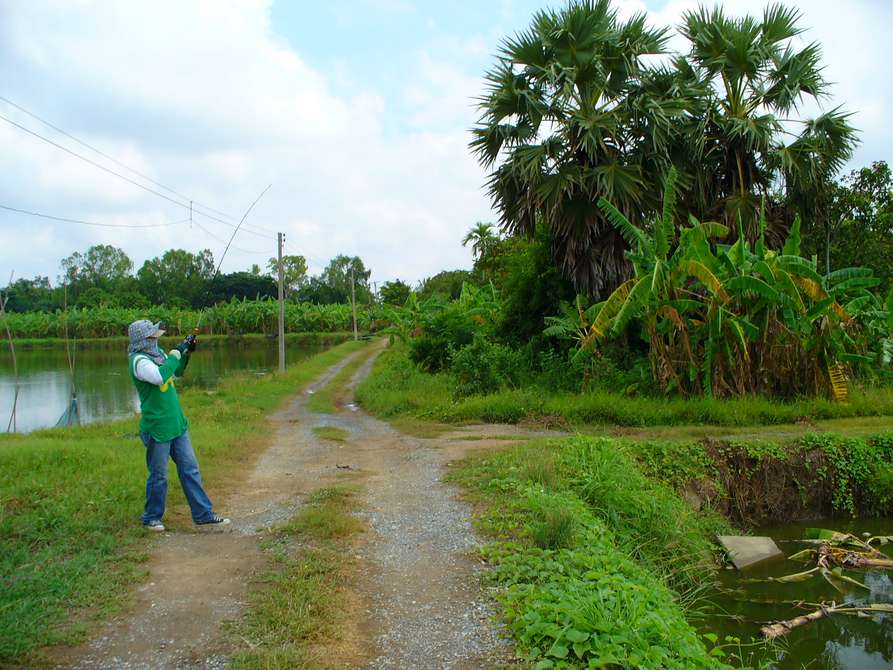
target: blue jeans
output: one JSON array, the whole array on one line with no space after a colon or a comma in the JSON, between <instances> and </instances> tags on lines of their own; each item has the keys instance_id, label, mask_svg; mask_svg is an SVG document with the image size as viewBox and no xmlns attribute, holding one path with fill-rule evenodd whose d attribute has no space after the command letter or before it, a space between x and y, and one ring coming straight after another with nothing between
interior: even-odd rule
<instances>
[{"instance_id":1,"label":"blue jeans","mask_svg":"<svg viewBox=\"0 0 893 670\"><path fill-rule=\"evenodd\" d=\"M191 510L193 521L197 523L210 519L213 515L211 502L204 490L198 464L191 442L187 431L170 441L158 442L149 433L141 432L140 436L146 447L146 460L148 472L145 509L142 518L143 524L162 519L164 513L168 485L167 478L169 457L174 461L182 488Z\"/></svg>"}]
</instances>

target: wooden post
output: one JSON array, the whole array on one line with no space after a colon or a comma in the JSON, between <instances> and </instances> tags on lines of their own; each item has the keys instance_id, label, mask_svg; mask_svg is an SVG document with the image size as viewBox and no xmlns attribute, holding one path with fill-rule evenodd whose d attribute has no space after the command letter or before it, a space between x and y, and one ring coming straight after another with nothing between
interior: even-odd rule
<instances>
[{"instance_id":1,"label":"wooden post","mask_svg":"<svg viewBox=\"0 0 893 670\"><path fill-rule=\"evenodd\" d=\"M283 246L284 236L282 232L277 233L278 243L278 301L279 307L278 330L278 366L279 372L285 372L285 338L284 322L285 318L284 301L284 284L283 251Z\"/></svg>"},{"instance_id":2,"label":"wooden post","mask_svg":"<svg viewBox=\"0 0 893 670\"><path fill-rule=\"evenodd\" d=\"M358 340L358 334L357 323L356 310L355 287L355 277L353 267L351 270L351 298L353 319L353 323L354 341Z\"/></svg>"}]
</instances>

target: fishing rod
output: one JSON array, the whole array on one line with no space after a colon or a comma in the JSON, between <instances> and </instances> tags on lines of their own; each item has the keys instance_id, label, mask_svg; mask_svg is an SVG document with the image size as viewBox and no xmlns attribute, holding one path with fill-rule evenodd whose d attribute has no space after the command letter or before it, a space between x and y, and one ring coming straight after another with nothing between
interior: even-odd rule
<instances>
[{"instance_id":1,"label":"fishing rod","mask_svg":"<svg viewBox=\"0 0 893 670\"><path fill-rule=\"evenodd\" d=\"M266 192L271 188L272 184L269 184L252 203L247 210L234 230L226 246L215 271L209 283L213 281L219 273L223 262L228 251L237 233L253 208ZM193 333L187 337L191 345L195 340L197 334L198 334L205 311L204 308L200 314L198 322L194 329Z\"/></svg>"}]
</instances>

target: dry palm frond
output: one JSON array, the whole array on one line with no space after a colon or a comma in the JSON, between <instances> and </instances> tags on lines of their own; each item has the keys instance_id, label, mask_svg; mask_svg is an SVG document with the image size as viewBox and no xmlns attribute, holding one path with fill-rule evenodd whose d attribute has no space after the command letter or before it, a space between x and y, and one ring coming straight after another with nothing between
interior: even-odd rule
<instances>
[{"instance_id":1,"label":"dry palm frond","mask_svg":"<svg viewBox=\"0 0 893 670\"><path fill-rule=\"evenodd\" d=\"M848 402L848 382L844 366L840 362L828 365L828 373L832 391L834 398L839 402Z\"/></svg>"}]
</instances>

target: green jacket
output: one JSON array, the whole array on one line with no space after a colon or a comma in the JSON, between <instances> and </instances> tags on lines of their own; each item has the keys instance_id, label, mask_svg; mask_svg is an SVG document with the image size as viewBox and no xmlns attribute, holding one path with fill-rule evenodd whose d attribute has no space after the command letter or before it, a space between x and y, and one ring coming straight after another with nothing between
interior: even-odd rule
<instances>
[{"instance_id":1,"label":"green jacket","mask_svg":"<svg viewBox=\"0 0 893 670\"><path fill-rule=\"evenodd\" d=\"M131 353L129 357L129 373L138 393L141 408L140 431L150 434L157 442L166 442L180 436L187 430L188 424L179 402L173 377L180 377L188 361L188 357L165 356L165 360L158 368L164 384L158 386L138 379L135 372L136 364L140 358L145 358L154 364L151 358L141 353Z\"/></svg>"}]
</instances>

